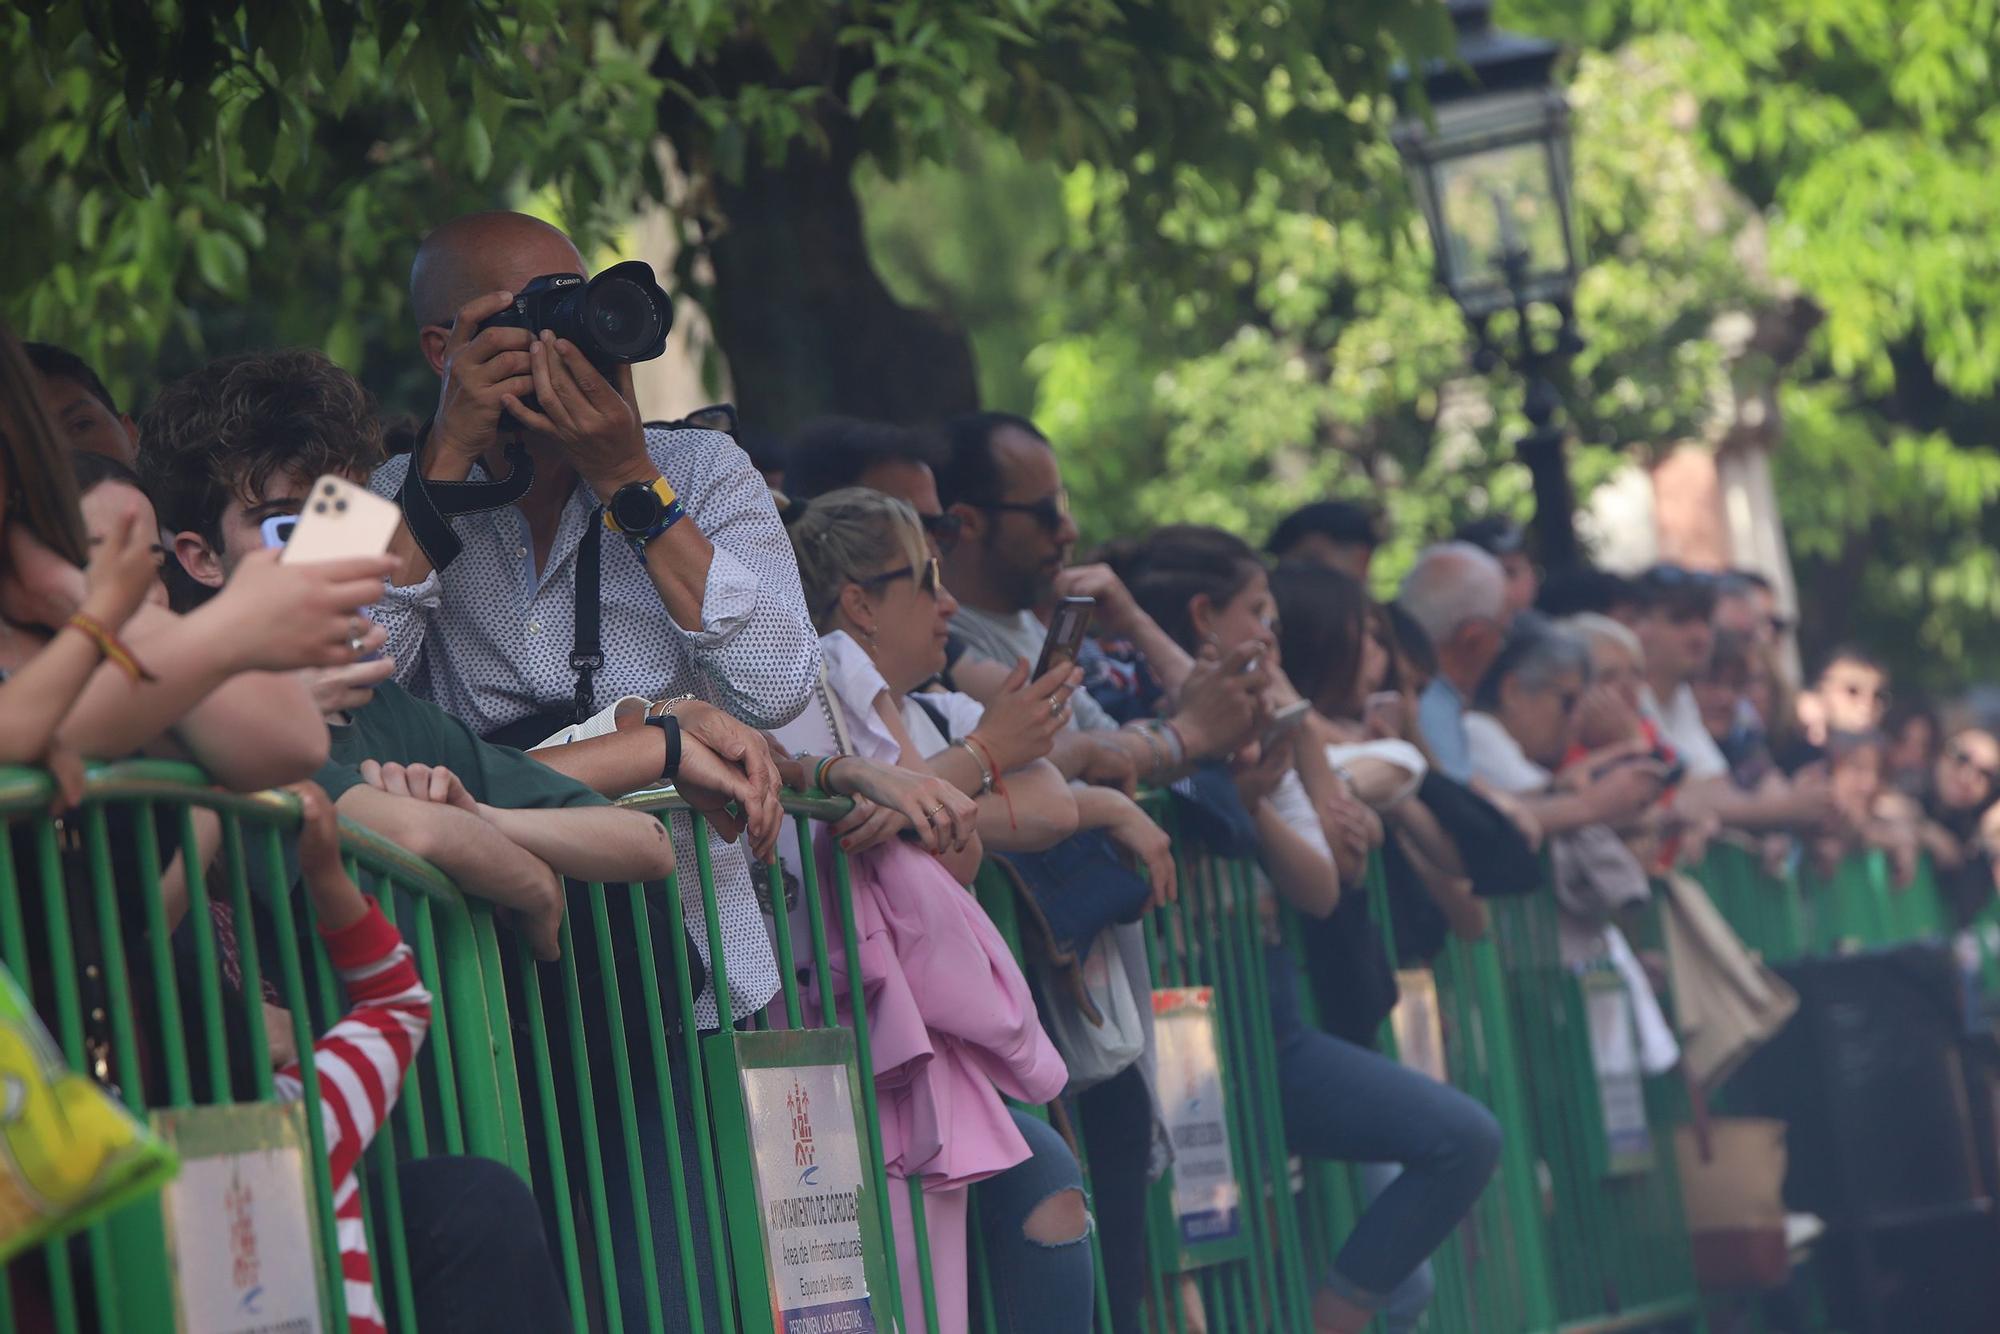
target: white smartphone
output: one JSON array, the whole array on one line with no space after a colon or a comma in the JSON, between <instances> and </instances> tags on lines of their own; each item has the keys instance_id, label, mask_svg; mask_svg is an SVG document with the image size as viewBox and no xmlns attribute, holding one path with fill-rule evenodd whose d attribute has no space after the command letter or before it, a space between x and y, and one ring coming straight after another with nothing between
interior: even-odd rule
<instances>
[{"instance_id":1,"label":"white smartphone","mask_svg":"<svg viewBox=\"0 0 2000 1334\"><path fill-rule=\"evenodd\" d=\"M346 479L326 474L314 482L285 544L281 560L286 563L320 562L353 557L381 555L386 552L402 517L398 505Z\"/></svg>"},{"instance_id":2,"label":"white smartphone","mask_svg":"<svg viewBox=\"0 0 2000 1334\"><path fill-rule=\"evenodd\" d=\"M1274 713L1260 741L1260 753L1267 753L1295 732L1304 722L1311 709L1310 702L1303 700L1298 700L1281 708Z\"/></svg>"}]
</instances>

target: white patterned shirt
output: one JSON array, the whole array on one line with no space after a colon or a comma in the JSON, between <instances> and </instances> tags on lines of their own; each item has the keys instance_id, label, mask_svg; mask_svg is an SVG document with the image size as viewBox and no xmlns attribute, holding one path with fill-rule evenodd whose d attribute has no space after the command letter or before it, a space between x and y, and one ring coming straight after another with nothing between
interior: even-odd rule
<instances>
[{"instance_id":1,"label":"white patterned shirt","mask_svg":"<svg viewBox=\"0 0 2000 1334\"><path fill-rule=\"evenodd\" d=\"M682 630L668 614L642 560L625 541L607 536L600 544L602 665L592 680L598 703L629 694L660 698L692 693L757 728L776 728L800 714L818 674L818 636L806 611L792 550L762 477L735 443L720 432L646 428L647 451L714 548L699 631ZM548 563L537 572L527 519L512 505L450 520L464 548L442 575L433 572L416 585L393 588L371 615L387 627L397 682L484 733L544 710L570 706L576 678L569 664L574 635L577 550L597 503L580 479L561 516ZM762 1007L778 989L777 972L743 852L710 836L721 929L734 1016L740 1018ZM711 971L690 819L678 814L671 822L688 931ZM394 498L403 482L411 456L391 457L369 480L372 491ZM697 1024L713 1028L717 1013L711 987L697 1001Z\"/></svg>"}]
</instances>

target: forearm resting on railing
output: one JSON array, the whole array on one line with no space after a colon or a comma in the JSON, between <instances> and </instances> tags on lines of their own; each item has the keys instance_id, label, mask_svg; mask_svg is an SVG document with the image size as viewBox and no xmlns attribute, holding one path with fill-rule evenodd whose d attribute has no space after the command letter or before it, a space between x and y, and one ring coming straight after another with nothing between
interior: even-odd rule
<instances>
[{"instance_id":1,"label":"forearm resting on railing","mask_svg":"<svg viewBox=\"0 0 2000 1334\"><path fill-rule=\"evenodd\" d=\"M534 751L531 758L609 798L661 786L666 754L666 733L660 729L642 726Z\"/></svg>"},{"instance_id":2,"label":"forearm resting on railing","mask_svg":"<svg viewBox=\"0 0 2000 1334\"><path fill-rule=\"evenodd\" d=\"M337 812L436 866L466 894L526 913L546 913L552 898L561 897L548 865L478 815L458 807L391 795L362 784L343 793L336 802Z\"/></svg>"},{"instance_id":3,"label":"forearm resting on railing","mask_svg":"<svg viewBox=\"0 0 2000 1334\"><path fill-rule=\"evenodd\" d=\"M1491 916L1486 904L1476 896L1457 846L1423 803L1413 799L1400 804L1387 816L1391 829L1390 836L1399 839L1402 851L1432 900L1445 917L1454 936L1466 942L1482 938L1490 928Z\"/></svg>"},{"instance_id":4,"label":"forearm resting on railing","mask_svg":"<svg viewBox=\"0 0 2000 1334\"><path fill-rule=\"evenodd\" d=\"M643 882L664 879L674 871L674 849L665 824L650 813L609 807L578 807L554 809L506 809L481 805L478 814L509 838L561 874L579 880L605 882Z\"/></svg>"},{"instance_id":5,"label":"forearm resting on railing","mask_svg":"<svg viewBox=\"0 0 2000 1334\"><path fill-rule=\"evenodd\" d=\"M293 674L241 670L231 643L204 620L205 607L185 617L143 606L124 627L127 643L158 679L135 683L109 664L98 667L58 733L66 744L86 756L117 757L133 754L170 732L183 750L221 785L246 792L308 778L328 757L328 733L303 681Z\"/></svg>"},{"instance_id":6,"label":"forearm resting on railing","mask_svg":"<svg viewBox=\"0 0 2000 1334\"><path fill-rule=\"evenodd\" d=\"M1260 801L1254 813L1262 861L1278 894L1298 911L1317 919L1331 915L1338 905L1343 889L1338 869L1323 840L1316 844L1303 836L1266 801Z\"/></svg>"},{"instance_id":7,"label":"forearm resting on railing","mask_svg":"<svg viewBox=\"0 0 2000 1334\"><path fill-rule=\"evenodd\" d=\"M975 761L961 748L954 748L926 761L938 775L976 798L979 810L978 831L985 848L995 852L1043 851L1078 831L1078 799L1055 766L1046 760L1034 761L1003 776L1007 794L981 794L981 781ZM967 783L964 770L972 770Z\"/></svg>"},{"instance_id":8,"label":"forearm resting on railing","mask_svg":"<svg viewBox=\"0 0 2000 1334\"><path fill-rule=\"evenodd\" d=\"M1751 792L1739 789L1726 777L1716 777L1685 784L1675 798L1675 810L1690 817L1712 814L1723 826L1754 831L1817 829L1823 822L1828 804L1822 792L1794 784L1775 783Z\"/></svg>"}]
</instances>

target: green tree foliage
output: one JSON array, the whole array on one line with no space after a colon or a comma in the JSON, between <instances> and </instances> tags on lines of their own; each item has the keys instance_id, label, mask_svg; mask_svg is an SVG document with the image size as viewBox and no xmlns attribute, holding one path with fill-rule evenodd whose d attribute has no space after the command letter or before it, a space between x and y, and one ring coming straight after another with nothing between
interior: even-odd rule
<instances>
[{"instance_id":1,"label":"green tree foliage","mask_svg":"<svg viewBox=\"0 0 2000 1334\"><path fill-rule=\"evenodd\" d=\"M1942 689L2000 653L1996 504L2000 504L1994 257L2000 120L1989 91L2000 11L1981 3L1605 3L1502 5L1501 22L1571 40L1579 49L1565 72L1577 113L1576 192L1589 263L1577 303L1587 346L1565 387L1579 489L1607 475L1619 456L1702 436L1736 380L1776 382L1785 440L1773 466L1801 583L1808 654L1850 636L1882 647L1905 680ZM1411 547L1478 511L1529 512L1525 473L1512 459L1517 385L1464 379L1463 325L1431 286L1424 237L1402 212L1398 166L1373 137L1354 165L1322 172L1309 154L1267 154L1247 188L1188 173L1156 225L1176 244L1201 256L1198 282L1129 283L1119 261L1143 245L1117 201L1129 183L1116 169L1093 166L1044 179L1039 190L1065 205L1066 231L1019 258L1042 278L1032 296L1011 294L1010 326L1032 330L1033 399L988 366L983 383L1034 409L1067 450L1066 464L1098 537L1174 517L1222 522L1254 536L1298 500L1324 494L1382 498L1398 533L1381 573L1390 580ZM873 223L885 265L913 297L950 288L901 219L939 208L946 232L977 225L959 210L976 193L960 172L882 193ZM1826 314L1800 358L1781 368L1755 353L1732 362L1713 332L1718 315L1763 313L1796 292ZM983 350L1020 339L973 323ZM992 275L962 271L972 287L992 288Z\"/></svg>"},{"instance_id":2,"label":"green tree foliage","mask_svg":"<svg viewBox=\"0 0 2000 1334\"><path fill-rule=\"evenodd\" d=\"M1094 537L1136 530L1167 519L1215 523L1257 537L1300 500L1329 494L1385 503L1396 538L1381 571L1391 580L1417 545L1482 512L1527 513L1528 477L1510 444L1524 429L1517 382L1469 376L1464 322L1433 282L1427 239L1405 209L1400 161L1378 133L1350 167L1336 170L1309 153L1275 155L1241 187L1186 174L1159 223L1204 280L1130 283L1098 258L1130 249L1125 175L1090 165L1058 177L982 149L957 166L873 197L877 251L905 294L984 312L1007 329L983 333L982 351L1027 340L1036 395L999 401L1031 408L1064 449L1066 472ZM1587 55L1574 77L1578 212L1594 263L1578 295L1579 317L1591 340L1565 387L1578 437L1572 463L1581 488L1607 478L1633 442L1673 443L1704 431L1729 375L1709 327L1724 312L1756 309L1768 296L1730 249L1750 211L1703 168L1678 73L1696 53L1686 41L1653 39L1614 55ZM961 231L1004 233L1001 266L973 262L946 241ZM1038 224L1020 231L983 220L996 181L1024 202L1014 213ZM1048 198L1061 199L1068 228L1054 235L1041 223ZM1007 368L986 365L986 389L1018 391ZM1364 99L1351 115L1386 117L1387 107Z\"/></svg>"},{"instance_id":3,"label":"green tree foliage","mask_svg":"<svg viewBox=\"0 0 2000 1334\"><path fill-rule=\"evenodd\" d=\"M386 390L411 362L403 285L417 236L437 219L527 190L544 191L589 242L601 237L645 184L661 185L648 156L656 85L646 68L647 50L567 0L525 0L515 4L326 0L265 4L133 4L115 0L15 6L0 21L7 70L0 78L0 191L10 238L0 257L0 302L19 328L82 350L125 398L214 352L278 342L318 344Z\"/></svg>"},{"instance_id":4,"label":"green tree foliage","mask_svg":"<svg viewBox=\"0 0 2000 1334\"><path fill-rule=\"evenodd\" d=\"M1883 648L1904 678L1941 690L1969 672L1984 672L2000 650L2000 587L1991 553L2000 533L2000 255L1992 243L2000 227L2000 104L1992 96L2000 55L2000 10L1985 0L1758 0L1601 0L1583 7L1554 0L1516 0L1502 12L1520 25L1597 47L1617 46L1640 34L1674 35L1697 53L1680 75L1699 124L1701 154L1768 224L1770 280L1799 289L1826 314L1823 325L1781 388L1787 440L1774 469L1801 581L1809 649L1850 637Z\"/></svg>"},{"instance_id":5,"label":"green tree foliage","mask_svg":"<svg viewBox=\"0 0 2000 1334\"><path fill-rule=\"evenodd\" d=\"M1239 0L1012 0L992 5L912 0L653 0L159 0L25 0L0 19L7 63L0 140L12 244L0 261L0 305L24 328L77 345L127 391L210 351L273 339L318 342L383 386L407 360L401 281L415 239L427 225L460 209L535 197L589 241L600 241L639 195L670 201L694 223L684 276L699 276L703 251L752 232L725 207L733 189L811 179L813 162L832 161L842 191L850 164L866 160L891 173L942 152L966 122L989 124L1037 154L1068 164L1107 158L1161 178L1188 162L1226 177L1246 172L1267 143L1320 143L1336 158L1364 141L1368 128L1344 120L1328 90L1381 88L1398 53L1437 51L1449 33L1441 7L1306 0L1278 7ZM827 324L844 299L841 290L777 294L791 322ZM755 359L753 332L717 311L726 351L736 331L746 371ZM652 148L664 128L681 176L670 183ZM849 320L864 306L863 273L845 294ZM1274 87L1300 90L1278 109L1265 96ZM721 306L747 296L704 292Z\"/></svg>"}]
</instances>

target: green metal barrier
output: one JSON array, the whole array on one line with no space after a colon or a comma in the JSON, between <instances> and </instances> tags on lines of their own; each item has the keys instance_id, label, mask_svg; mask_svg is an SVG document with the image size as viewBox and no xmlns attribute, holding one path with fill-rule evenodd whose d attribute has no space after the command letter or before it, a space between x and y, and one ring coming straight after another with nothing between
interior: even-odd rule
<instances>
[{"instance_id":1,"label":"green metal barrier","mask_svg":"<svg viewBox=\"0 0 2000 1334\"><path fill-rule=\"evenodd\" d=\"M653 885L574 885L561 962L538 965L482 904L466 902L433 868L352 827L344 839L353 872L402 929L438 1002L432 1032L368 1160L363 1192L380 1293L394 1328L415 1327L395 1163L438 1153L474 1153L510 1164L532 1183L579 1329L756 1328L766 1313L744 1309L733 1277L725 1200L756 1199L749 1164L719 1157L682 925L681 882L700 892L693 921L707 934L722 1013L730 994L705 838L692 876ZM83 811L56 825L45 816L50 787L39 773L0 770L0 948L78 1068L100 1070L135 1109L269 1098L272 1087L260 994L271 979L302 1055L339 1013L334 974L290 894L286 842L298 816L289 798L216 793L186 766L134 762L95 771ZM1452 1081L1494 1109L1507 1133L1497 1180L1437 1258L1439 1294L1426 1328L1444 1334L1507 1334L1685 1325L1697 1314L1664 1124L1649 1169L1606 1177L1579 979L1556 958L1553 906L1543 896L1495 904L1495 939L1448 946L1436 965L1438 1003ZM1360 1195L1347 1168L1298 1161L1285 1150L1255 868L1176 842L1183 894L1144 923L1155 986L1213 988L1231 1159L1239 1178L1241 1244L1192 1267L1171 1234L1153 1229L1147 1327L1156 1334L1186 1334L1197 1309L1211 1331L1311 1331L1311 1292L1357 1215ZM0 1334L19 1328L165 1330L173 1325L156 1207L139 1205L14 1264L0 1299ZM787 796L791 839L806 850L792 895L777 867L767 877L771 904L799 903L772 918L783 992L744 1027L824 1028L837 1011L827 964L831 941L856 954L856 927L843 859L823 886L810 850L811 822L843 814L845 802ZM188 852L190 918L206 923L216 901L269 931L240 930L240 982L226 982L214 931L167 932L159 886L175 853L199 849L198 812L213 813L221 836L214 860ZM893 1275L877 1307L888 1329L936 1329L934 1291L899 1292ZM888 1236L888 1190L909 1188L884 1176L872 1079L860 1081L875 1206ZM975 1327L998 1330L976 1243L972 1299ZM644 793L626 803L668 818L681 808L672 793ZM684 1106L698 1152L685 1159L675 1117ZM1013 930L1004 895L986 894L1004 933ZM330 1192L321 1166L322 1231L331 1242ZM853 1032L861 1069L869 1069L866 1023ZM858 977L846 1001L863 1016Z\"/></svg>"},{"instance_id":2,"label":"green metal barrier","mask_svg":"<svg viewBox=\"0 0 2000 1334\"><path fill-rule=\"evenodd\" d=\"M1798 886L1809 916L1811 953L1836 953L1856 949L1869 949L1946 935L1951 922L1928 859L1920 861L1915 879L1908 886L1896 885L1887 854L1873 850L1846 857L1828 878L1805 866L1798 873Z\"/></svg>"},{"instance_id":3,"label":"green metal barrier","mask_svg":"<svg viewBox=\"0 0 2000 1334\"><path fill-rule=\"evenodd\" d=\"M263 979L270 978L287 1011L310 1105L318 1099L312 1039L339 1018L333 969L289 897L268 887L289 884L284 839L297 823L296 802L274 794L239 796L206 789L198 772L181 765L137 761L96 770L83 808L57 822L46 817L52 787L39 772L0 769L0 813L9 837L0 844L0 953L51 1025L69 1062L110 1082L134 1111L272 1098L274 1084L261 999ZM401 1243L396 1158L439 1150L507 1156L500 1062L486 1034L504 1032L481 985L476 922L454 889L432 870L383 841L350 829L345 840L351 874L396 917L427 987L438 997L431 1034L413 1067L395 1117L383 1127L368 1158L367 1229L385 1311L409 1329L410 1275ZM0 1330L44 1325L66 1334L95 1329L168 1334L175 1326L157 1201L148 1200L11 1265L0 1298ZM226 984L213 930L188 930L183 949L167 929L160 883L176 853L185 853L188 920L206 924L219 903L242 925L268 914L270 937L239 930L240 985ZM338 1263L320 1117L304 1117L318 1175L321 1241L337 1281ZM220 852L209 866L198 853L197 819L219 824ZM344 1326L344 1296L338 1281L328 1283L329 1319Z\"/></svg>"},{"instance_id":4,"label":"green metal barrier","mask_svg":"<svg viewBox=\"0 0 2000 1334\"><path fill-rule=\"evenodd\" d=\"M472 1153L508 1163L532 1182L580 1330L741 1329L764 1313L737 1310L722 1201L757 1199L748 1163L717 1161L677 884L572 886L561 962L539 965L482 903L465 901L436 870L355 826L342 830L351 872L404 933L436 1002L431 1032L367 1158L362 1195L379 1292L392 1328L416 1329L395 1163L436 1153ZM0 950L76 1066L111 1081L134 1110L272 1098L261 995L267 978L288 1015L310 1102L317 1099L311 1040L340 1017L336 976L292 895L287 843L299 817L290 797L218 793L190 766L138 761L94 770L82 810L58 822L46 817L52 787L35 771L0 770ZM147 1201L9 1266L0 1298L0 1333L46 1325L62 1334L99 1329L166 1334L174 1322L157 1201ZM843 857L833 857L836 885L818 886L809 821L844 815L846 801L786 796L792 838L802 840L804 940L794 941L785 912L774 919L783 994L739 1028L827 1027L836 1011L826 962L833 931L855 958L856 928ZM184 854L190 922L207 923L218 900L234 913L241 978L225 982L215 930L168 932L160 886L176 854ZM852 989L869 1174L884 1236L891 1234L859 976ZM709 855L697 815L699 922L708 934L720 1012L731 1012ZM320 1120L308 1115L329 1277L331 1327L345 1324ZM876 1308L886 1329L937 1329L928 1273L919 1293L901 1294L892 1270ZM626 1308L617 1271L626 1228L626 1262L640 1271L638 1309ZM672 793L645 793L625 804L666 817L683 808ZM683 1161L674 1116L683 1105L695 1124L696 1161ZM197 812L216 817L220 842L212 860L201 853ZM662 1275L654 1243L672 1254L676 1274ZM783 877L771 868L771 901L785 903ZM817 997L802 992L804 968L822 981ZM675 948L655 949L654 921Z\"/></svg>"},{"instance_id":5,"label":"green metal barrier","mask_svg":"<svg viewBox=\"0 0 2000 1334\"><path fill-rule=\"evenodd\" d=\"M1284 1144L1269 993L1265 984L1264 939L1250 864L1213 857L1177 842L1178 901L1148 916L1145 926L1154 987L1212 987L1215 995L1215 1032L1224 1075L1230 1158L1236 1169L1240 1194L1239 1224L1244 1242L1237 1255L1187 1271L1210 1330L1311 1330L1311 1281L1307 1273L1301 1221L1294 1196L1290 1156ZM1185 1334L1189 1314L1180 1284L1182 1270L1159 1227L1148 1238L1151 1281L1147 1327L1159 1334Z\"/></svg>"},{"instance_id":6,"label":"green metal barrier","mask_svg":"<svg viewBox=\"0 0 2000 1334\"><path fill-rule=\"evenodd\" d=\"M1767 962L1778 963L1797 958L1807 950L1807 915L1796 878L1773 875L1765 869L1752 846L1720 838L1714 842L1695 876L1747 947L1761 954Z\"/></svg>"}]
</instances>

